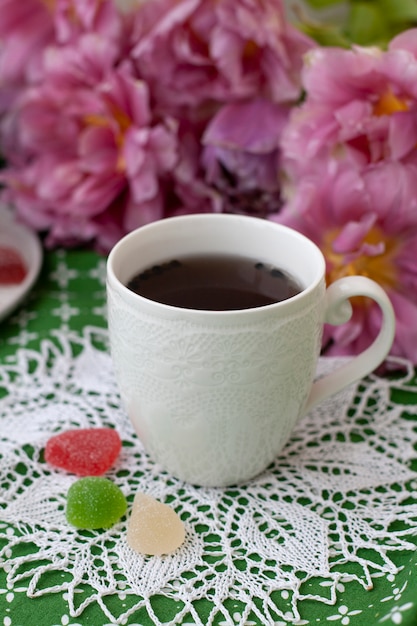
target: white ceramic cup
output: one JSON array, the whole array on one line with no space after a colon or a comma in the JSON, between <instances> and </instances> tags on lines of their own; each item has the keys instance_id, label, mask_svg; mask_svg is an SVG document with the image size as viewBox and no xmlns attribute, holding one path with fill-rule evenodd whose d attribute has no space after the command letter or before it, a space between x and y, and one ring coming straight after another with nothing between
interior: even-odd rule
<instances>
[{"instance_id":1,"label":"white ceramic cup","mask_svg":"<svg viewBox=\"0 0 417 626\"><path fill-rule=\"evenodd\" d=\"M135 230L118 242L109 255L107 267L108 317L111 352L122 400L136 432L150 456L177 478L199 485L226 486L247 480L264 470L281 451L298 419L317 403L374 370L384 359L392 344L396 319L388 296L375 282L360 276L342 278L325 290L325 259L316 245L298 232L266 220L235 215L209 214L184 216L161 220ZM269 263L294 275L304 288L300 293L287 300L257 308L228 311L206 311L173 307L144 298L126 287L126 283L138 272L160 262L198 253L238 255ZM330 375L313 382L320 351L323 323L339 324L348 321L352 311L349 298L359 295L375 299L382 311L382 325L379 335L370 347Z\"/></svg>"}]
</instances>

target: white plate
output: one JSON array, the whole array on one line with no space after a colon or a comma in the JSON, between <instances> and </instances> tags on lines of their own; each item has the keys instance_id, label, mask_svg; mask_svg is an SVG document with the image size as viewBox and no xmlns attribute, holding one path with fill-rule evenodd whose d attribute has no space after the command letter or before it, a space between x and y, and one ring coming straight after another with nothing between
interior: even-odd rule
<instances>
[{"instance_id":1,"label":"white plate","mask_svg":"<svg viewBox=\"0 0 417 626\"><path fill-rule=\"evenodd\" d=\"M0 321L12 312L21 302L32 287L39 273L42 263L42 248L39 239L34 233L24 226L15 222L10 210L4 207L0 207L0 246L7 246L15 249L19 252L23 259L27 268L27 274L24 280L18 285L6 286L0 286Z\"/></svg>"}]
</instances>

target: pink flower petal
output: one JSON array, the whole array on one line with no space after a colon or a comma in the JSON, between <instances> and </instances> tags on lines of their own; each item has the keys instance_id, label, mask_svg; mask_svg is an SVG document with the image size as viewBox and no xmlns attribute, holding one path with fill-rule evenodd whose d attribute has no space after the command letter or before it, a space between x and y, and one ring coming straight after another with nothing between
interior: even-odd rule
<instances>
[{"instance_id":1,"label":"pink flower petal","mask_svg":"<svg viewBox=\"0 0 417 626\"><path fill-rule=\"evenodd\" d=\"M105 172L111 172L117 169L118 159L118 152L114 140L114 136L110 128L92 127L88 127L80 136L79 143L80 169L91 174L99 174Z\"/></svg>"},{"instance_id":2,"label":"pink flower petal","mask_svg":"<svg viewBox=\"0 0 417 626\"><path fill-rule=\"evenodd\" d=\"M415 111L411 112L403 112L391 117L390 122L388 139L391 153L390 155L393 160L401 160L408 156L417 147L417 121Z\"/></svg>"},{"instance_id":3,"label":"pink flower petal","mask_svg":"<svg viewBox=\"0 0 417 626\"><path fill-rule=\"evenodd\" d=\"M349 222L341 229L340 233L333 241L332 247L335 252L341 254L354 251L358 249L363 239L365 238L376 221L377 216L371 213L363 216L363 217L360 221L354 222L353 221Z\"/></svg>"},{"instance_id":4,"label":"pink flower petal","mask_svg":"<svg viewBox=\"0 0 417 626\"><path fill-rule=\"evenodd\" d=\"M242 103L233 103L222 107L209 124L203 137L203 143L215 145L230 149L237 149L254 153L267 153L277 148L281 133L288 119L289 108L274 104L268 100L256 99Z\"/></svg>"}]
</instances>

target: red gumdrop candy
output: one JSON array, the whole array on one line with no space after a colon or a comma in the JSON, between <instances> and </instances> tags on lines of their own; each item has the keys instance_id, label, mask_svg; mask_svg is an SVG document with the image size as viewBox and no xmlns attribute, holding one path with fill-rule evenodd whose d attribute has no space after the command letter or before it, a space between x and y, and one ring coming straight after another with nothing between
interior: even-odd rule
<instances>
[{"instance_id":1,"label":"red gumdrop candy","mask_svg":"<svg viewBox=\"0 0 417 626\"><path fill-rule=\"evenodd\" d=\"M27 269L20 254L14 249L9 247L0 246L0 285L13 285L21 283L25 278L27 273Z\"/></svg>"},{"instance_id":2,"label":"red gumdrop candy","mask_svg":"<svg viewBox=\"0 0 417 626\"><path fill-rule=\"evenodd\" d=\"M51 465L75 474L79 476L98 476L104 474L115 462L120 452L121 442L119 435L115 430L108 428L95 428L91 429L79 429L66 431L50 438L46 444L45 453L45 460Z\"/></svg>"}]
</instances>

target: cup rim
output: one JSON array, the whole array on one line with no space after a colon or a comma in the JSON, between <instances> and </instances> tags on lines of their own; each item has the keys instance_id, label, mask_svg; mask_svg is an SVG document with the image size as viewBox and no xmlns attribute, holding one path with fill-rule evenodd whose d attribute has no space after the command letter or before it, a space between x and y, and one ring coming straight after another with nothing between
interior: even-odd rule
<instances>
[{"instance_id":1,"label":"cup rim","mask_svg":"<svg viewBox=\"0 0 417 626\"><path fill-rule=\"evenodd\" d=\"M208 316L212 318L216 317L245 316L254 315L277 309L287 308L293 304L297 304L317 288L325 276L325 259L319 247L310 239L298 231L288 226L267 219L243 215L216 213L196 213L163 218L141 226L126 234L113 246L107 258L106 267L106 281L108 285L120 291L132 304L139 302L146 303L146 306L159 311L174 312L201 317ZM145 233L161 227L162 223L165 225L170 222L192 222L217 221L221 220L253 222L255 224L263 223L280 230L290 232L291 236L308 244L314 249L321 265L314 280L299 293L287 299L262 306L242 309L217 310L186 308L170 305L149 299L129 289L116 275L114 268L114 263L122 248L138 236L138 232Z\"/></svg>"}]
</instances>

